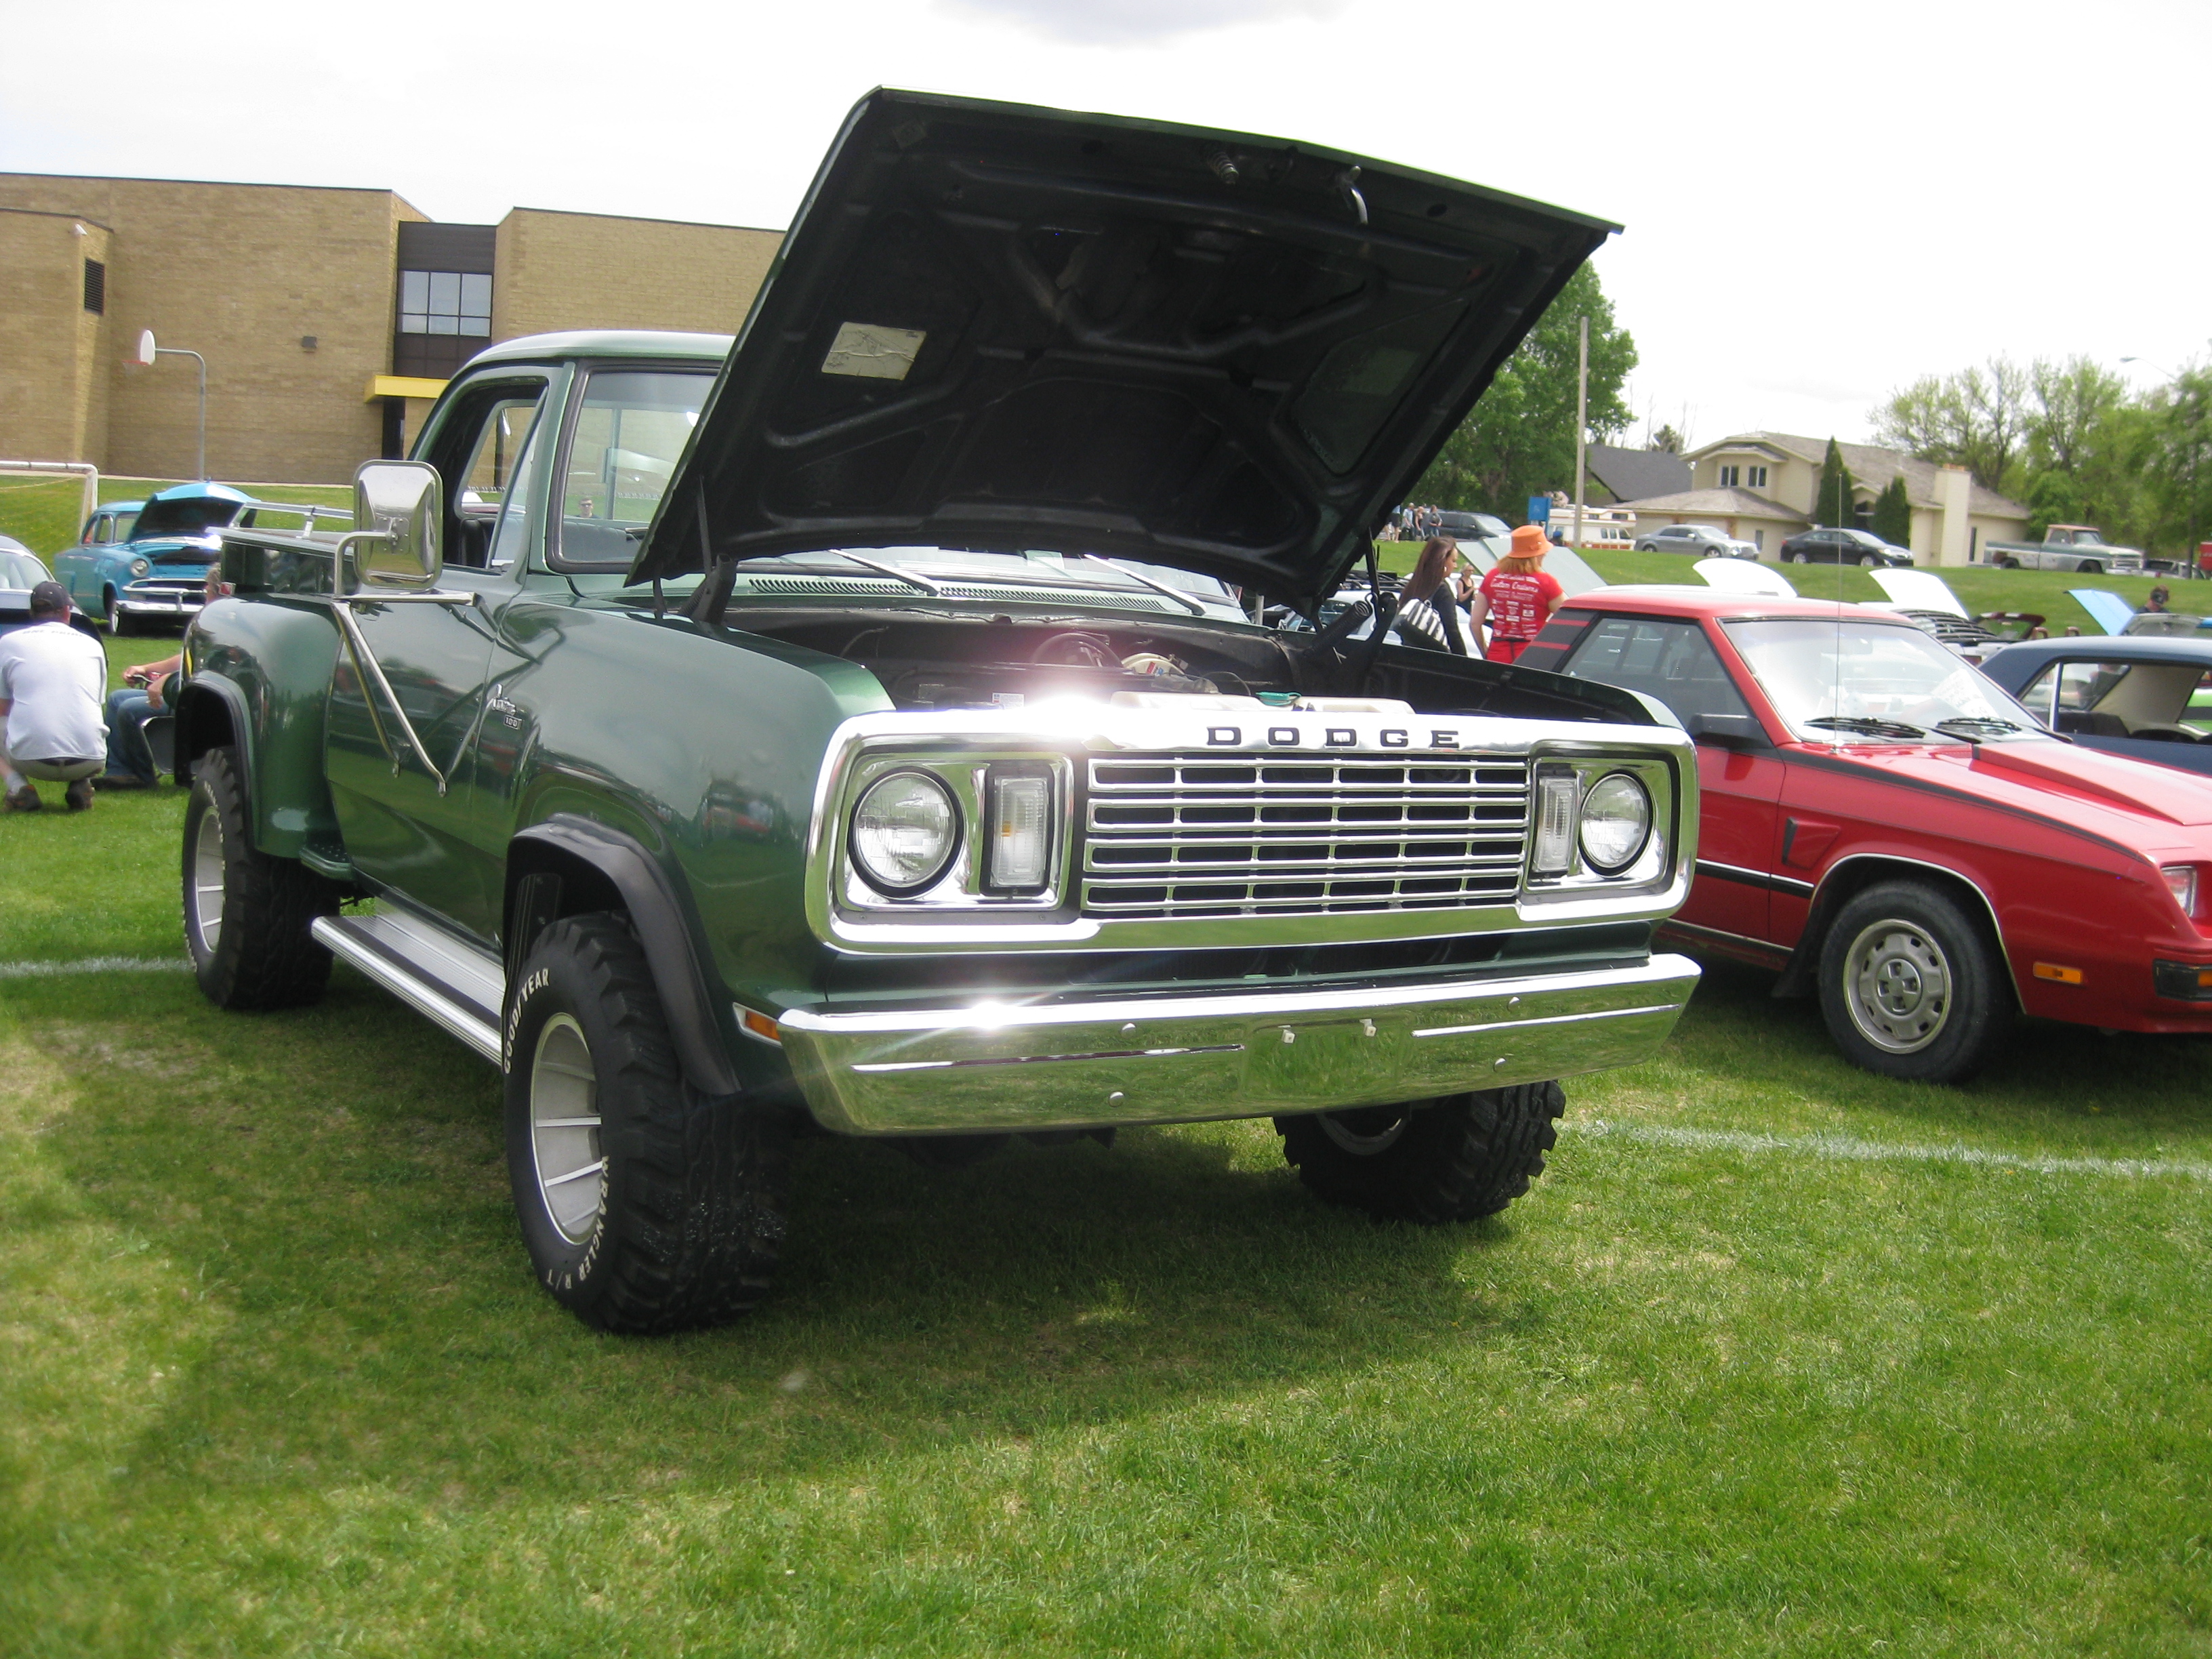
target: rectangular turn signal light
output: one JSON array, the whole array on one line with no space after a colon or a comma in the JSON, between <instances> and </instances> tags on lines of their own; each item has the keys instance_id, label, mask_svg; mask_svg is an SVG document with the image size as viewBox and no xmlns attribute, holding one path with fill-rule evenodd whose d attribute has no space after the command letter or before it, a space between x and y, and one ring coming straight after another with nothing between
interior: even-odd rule
<instances>
[{"instance_id":1,"label":"rectangular turn signal light","mask_svg":"<svg viewBox=\"0 0 2212 1659\"><path fill-rule=\"evenodd\" d=\"M763 1014L750 1009L743 1009L741 1014L743 1025L747 1032L770 1042L781 1043L780 1027L776 1021Z\"/></svg>"},{"instance_id":2,"label":"rectangular turn signal light","mask_svg":"<svg viewBox=\"0 0 2212 1659\"><path fill-rule=\"evenodd\" d=\"M2033 971L2035 977L2041 980L2071 985L2081 985L2083 981L2082 970L2051 963L2038 962L2033 964Z\"/></svg>"}]
</instances>

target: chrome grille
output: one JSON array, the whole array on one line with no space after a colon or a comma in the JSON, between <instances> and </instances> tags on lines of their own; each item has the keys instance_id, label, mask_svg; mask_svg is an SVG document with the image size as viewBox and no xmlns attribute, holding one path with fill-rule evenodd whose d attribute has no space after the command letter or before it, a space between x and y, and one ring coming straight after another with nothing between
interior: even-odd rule
<instances>
[{"instance_id":1,"label":"chrome grille","mask_svg":"<svg viewBox=\"0 0 2212 1659\"><path fill-rule=\"evenodd\" d=\"M1407 757L1177 754L1090 760L1080 906L1086 915L1151 917L1396 910L1510 902L1519 885L1528 819L1528 763L1520 757L1482 755Z\"/></svg>"}]
</instances>

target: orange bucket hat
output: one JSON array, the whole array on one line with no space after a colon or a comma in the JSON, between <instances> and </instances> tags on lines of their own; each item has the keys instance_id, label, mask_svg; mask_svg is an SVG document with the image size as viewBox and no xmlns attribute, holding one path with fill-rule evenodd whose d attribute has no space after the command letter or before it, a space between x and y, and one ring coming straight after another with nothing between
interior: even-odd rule
<instances>
[{"instance_id":1,"label":"orange bucket hat","mask_svg":"<svg viewBox=\"0 0 2212 1659\"><path fill-rule=\"evenodd\" d=\"M1547 552L1550 544L1544 529L1531 522L1517 527L1511 532L1510 557L1540 558Z\"/></svg>"}]
</instances>

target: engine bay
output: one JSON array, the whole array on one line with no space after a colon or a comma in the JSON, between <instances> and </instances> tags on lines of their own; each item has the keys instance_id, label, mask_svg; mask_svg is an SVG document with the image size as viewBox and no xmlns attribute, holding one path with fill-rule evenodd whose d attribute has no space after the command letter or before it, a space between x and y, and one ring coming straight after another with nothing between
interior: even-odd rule
<instances>
[{"instance_id":1,"label":"engine bay","mask_svg":"<svg viewBox=\"0 0 2212 1659\"><path fill-rule=\"evenodd\" d=\"M897 709L1007 708L1066 695L1123 702L1170 696L1255 698L1277 703L1307 697L1375 697L1401 701L1419 713L1652 724L1652 717L1634 695L1544 672L1393 645L1374 653L1364 641L1339 643L1322 635L1163 619L819 607L732 606L725 625L854 662L873 673Z\"/></svg>"}]
</instances>

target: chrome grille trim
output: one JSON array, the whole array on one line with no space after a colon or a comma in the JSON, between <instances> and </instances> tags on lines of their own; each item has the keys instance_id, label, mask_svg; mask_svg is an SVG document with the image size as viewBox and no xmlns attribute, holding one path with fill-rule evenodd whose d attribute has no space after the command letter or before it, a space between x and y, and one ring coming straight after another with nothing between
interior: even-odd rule
<instances>
[{"instance_id":1,"label":"chrome grille trim","mask_svg":"<svg viewBox=\"0 0 2212 1659\"><path fill-rule=\"evenodd\" d=\"M1084 810L1079 906L1083 915L1103 918L1321 914L1445 908L1511 902L1519 890L1528 822L1528 765L1525 757L1488 753L1333 756L1307 750L1297 755L1188 752L1091 757Z\"/></svg>"}]
</instances>

